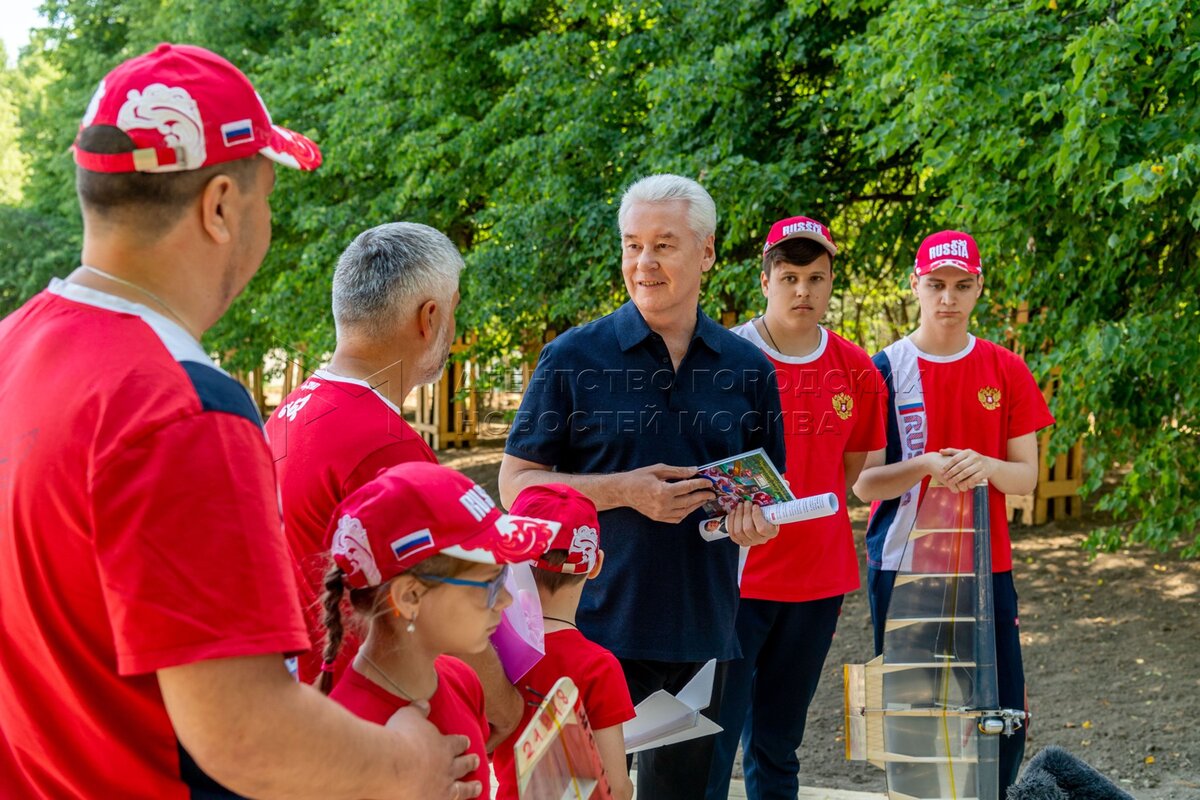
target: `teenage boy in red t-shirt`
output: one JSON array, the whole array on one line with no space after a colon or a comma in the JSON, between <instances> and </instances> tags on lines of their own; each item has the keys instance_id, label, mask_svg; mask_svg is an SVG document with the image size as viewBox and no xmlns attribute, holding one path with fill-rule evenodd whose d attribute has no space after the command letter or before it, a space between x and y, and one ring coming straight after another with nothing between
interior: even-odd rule
<instances>
[{"instance_id":1,"label":"teenage boy in red t-shirt","mask_svg":"<svg viewBox=\"0 0 1200 800\"><path fill-rule=\"evenodd\" d=\"M969 333L970 315L983 290L981 261L975 240L966 233L949 230L928 236L918 249L910 284L921 306L918 330L873 357L888 387L887 448L871 452L853 491L862 499L874 502L867 532L868 584L877 654L882 652L884 624L897 570L924 489L932 477L955 491L966 491L984 480L988 481L999 701L1004 708L1023 709L1026 704L1016 596L1012 578L1012 560L1005 505L1005 494L1025 495L1035 490L1038 474L1037 431L1054 423L1038 385L1022 359L1013 352ZM1015 780L1024 751L1025 730L1000 738L1000 798Z\"/></svg>"},{"instance_id":2,"label":"teenage boy in red t-shirt","mask_svg":"<svg viewBox=\"0 0 1200 800\"><path fill-rule=\"evenodd\" d=\"M726 798L737 743L741 738L748 798L794 798L798 790L798 757L808 710L835 631L844 594L859 588L858 564L846 503L846 487L855 480L868 452L884 446L882 383L867 353L819 324L831 297L836 246L826 225L805 217L790 217L773 224L764 247L761 281L767 313L733 330L758 346L773 364L780 391L787 454L786 477L796 497L833 492L839 497L839 511L831 517L785 525L776 539L743 552L737 630L743 657L730 663L719 722L725 730L718 734L706 798Z\"/></svg>"},{"instance_id":3,"label":"teenage boy in red t-shirt","mask_svg":"<svg viewBox=\"0 0 1200 800\"><path fill-rule=\"evenodd\" d=\"M510 513L561 523L561 528L544 555L535 561L533 572L539 593L545 626L545 655L517 684L528 701L525 714L516 731L493 751L493 765L498 787L497 800L515 800L518 796L513 747L532 717L538 704L562 676L569 676L578 688L602 759L614 800L630 800L634 787L628 775L622 724L635 716L631 698L620 664L611 652L585 638L575 625L575 613L586 581L599 575L603 562L603 553L599 548L599 525L595 506L586 496L562 483L530 486L518 494Z\"/></svg>"}]
</instances>

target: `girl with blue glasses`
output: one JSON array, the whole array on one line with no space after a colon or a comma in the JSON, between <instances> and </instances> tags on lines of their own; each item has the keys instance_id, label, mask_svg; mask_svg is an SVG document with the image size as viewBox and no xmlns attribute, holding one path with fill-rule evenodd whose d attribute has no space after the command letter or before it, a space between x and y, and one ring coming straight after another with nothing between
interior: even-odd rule
<instances>
[{"instance_id":1,"label":"girl with blue glasses","mask_svg":"<svg viewBox=\"0 0 1200 800\"><path fill-rule=\"evenodd\" d=\"M483 651L512 598L504 586L509 564L531 560L543 554L559 528L558 522L502 514L484 490L464 475L432 463L406 463L385 470L338 505L328 533L333 564L326 575L323 602L326 638L320 688L359 717L382 724L406 704L426 705L430 721L444 734L466 734L480 761L473 778L481 782L484 798L490 790L485 744L488 733L482 686L470 667L446 653L468 654ZM342 612L346 595L364 639L349 669L333 687L333 667L344 636Z\"/></svg>"}]
</instances>

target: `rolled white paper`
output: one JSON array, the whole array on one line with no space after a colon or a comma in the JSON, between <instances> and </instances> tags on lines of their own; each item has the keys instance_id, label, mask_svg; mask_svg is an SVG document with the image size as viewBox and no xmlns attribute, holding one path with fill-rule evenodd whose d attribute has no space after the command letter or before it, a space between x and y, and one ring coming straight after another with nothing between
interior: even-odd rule
<instances>
[{"instance_id":1,"label":"rolled white paper","mask_svg":"<svg viewBox=\"0 0 1200 800\"><path fill-rule=\"evenodd\" d=\"M789 502L768 505L761 507L766 520L775 525L816 519L832 515L839 510L839 502L836 494L830 492L797 499ZM702 521L699 526L700 535L707 541L715 541L730 536L726 526L726 517L722 516Z\"/></svg>"}]
</instances>

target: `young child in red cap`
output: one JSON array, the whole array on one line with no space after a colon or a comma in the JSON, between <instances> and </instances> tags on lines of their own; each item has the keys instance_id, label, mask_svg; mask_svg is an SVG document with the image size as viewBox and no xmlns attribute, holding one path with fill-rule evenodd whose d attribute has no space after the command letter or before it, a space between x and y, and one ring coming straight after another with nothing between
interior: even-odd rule
<instances>
[{"instance_id":1,"label":"young child in red cap","mask_svg":"<svg viewBox=\"0 0 1200 800\"><path fill-rule=\"evenodd\" d=\"M595 505L583 493L561 483L530 486L519 493L510 510L511 514L530 515L562 525L545 553L534 562L533 575L538 588L545 627L545 655L517 684L528 701L523 719L513 734L493 751L493 765L498 787L497 800L515 800L518 796L513 747L542 700L562 676L570 677L577 687L595 737L614 800L629 800L635 790L628 774L622 724L636 716L621 665L610 651L586 639L575 625L575 615L586 581L599 576L603 563L603 552L599 547L599 524Z\"/></svg>"},{"instance_id":2,"label":"young child in red cap","mask_svg":"<svg viewBox=\"0 0 1200 800\"><path fill-rule=\"evenodd\" d=\"M333 564L326 575L323 601L326 638L324 661L328 666L317 686L360 718L383 724L399 709L414 702L428 705L430 721L444 734L466 734L480 760L474 777L483 785L482 797L490 796L485 744L488 729L481 683L469 666L445 653L473 653L483 650L512 598L504 587L508 564L535 559L545 551L560 527L559 523L501 513L484 490L464 475L434 463L405 463L386 470L348 496L337 507L328 533ZM348 671L331 691L332 671L343 637L342 603L347 590L355 614L363 623L363 643Z\"/></svg>"}]
</instances>

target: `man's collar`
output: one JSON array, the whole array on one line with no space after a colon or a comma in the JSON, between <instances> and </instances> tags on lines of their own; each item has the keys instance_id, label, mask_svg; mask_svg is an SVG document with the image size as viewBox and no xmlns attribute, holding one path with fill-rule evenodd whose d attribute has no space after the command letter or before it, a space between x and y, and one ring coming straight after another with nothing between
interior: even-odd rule
<instances>
[{"instance_id":1,"label":"man's collar","mask_svg":"<svg viewBox=\"0 0 1200 800\"><path fill-rule=\"evenodd\" d=\"M710 318L697 307L697 324L693 338L699 338L712 350L716 353L721 353L721 338L726 333L726 329Z\"/></svg>"},{"instance_id":2,"label":"man's collar","mask_svg":"<svg viewBox=\"0 0 1200 800\"><path fill-rule=\"evenodd\" d=\"M653 332L631 299L621 306L613 315L618 344L623 352L627 352L642 342ZM697 307L697 320L692 339L700 338L712 351L721 353L721 334L726 330L707 316Z\"/></svg>"}]
</instances>

